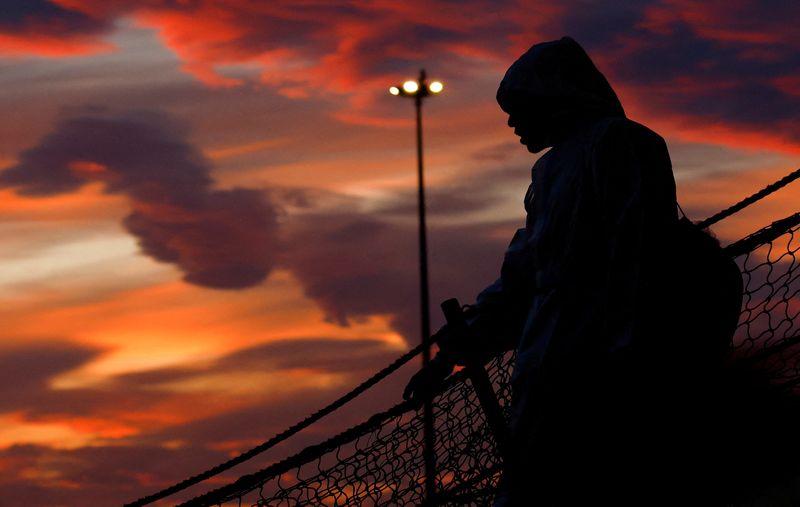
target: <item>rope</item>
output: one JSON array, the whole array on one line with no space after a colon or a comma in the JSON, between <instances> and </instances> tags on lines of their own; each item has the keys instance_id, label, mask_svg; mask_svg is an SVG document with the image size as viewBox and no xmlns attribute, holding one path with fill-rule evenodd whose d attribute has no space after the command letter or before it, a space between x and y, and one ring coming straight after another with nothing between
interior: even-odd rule
<instances>
[{"instance_id":1,"label":"rope","mask_svg":"<svg viewBox=\"0 0 800 507\"><path fill-rule=\"evenodd\" d=\"M753 250L757 247L771 242L788 230L800 223L800 212L781 219L777 220L768 226L752 234L725 247L724 250L732 257L737 257Z\"/></svg>"},{"instance_id":2,"label":"rope","mask_svg":"<svg viewBox=\"0 0 800 507\"><path fill-rule=\"evenodd\" d=\"M761 199L785 186L800 177L800 167L794 171L781 179L767 186L761 190L735 204L727 209L723 210L708 218L697 223L698 226L702 229L706 228L721 220L730 216Z\"/></svg>"},{"instance_id":3,"label":"rope","mask_svg":"<svg viewBox=\"0 0 800 507\"><path fill-rule=\"evenodd\" d=\"M188 488L232 468L273 447L338 409L398 369L412 359L435 341L435 335L425 340L421 344L407 352L352 390L330 404L259 445L229 460L214 467L155 493L141 498L133 502L124 505L124 507L139 507L144 506Z\"/></svg>"}]
</instances>

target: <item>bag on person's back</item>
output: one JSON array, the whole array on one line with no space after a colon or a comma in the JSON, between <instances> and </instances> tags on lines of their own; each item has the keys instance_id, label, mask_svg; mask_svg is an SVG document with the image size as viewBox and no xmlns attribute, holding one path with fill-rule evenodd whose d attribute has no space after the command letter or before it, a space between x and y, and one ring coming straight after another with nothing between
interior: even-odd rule
<instances>
[{"instance_id":1,"label":"bag on person's back","mask_svg":"<svg viewBox=\"0 0 800 507\"><path fill-rule=\"evenodd\" d=\"M693 223L684 215L678 221L673 240L673 273L675 278L672 282L677 290L673 307L679 320L678 329L684 340L691 340L685 345L701 357L705 354L721 355L728 349L740 316L743 288L741 272L733 258L725 252L716 238Z\"/></svg>"}]
</instances>

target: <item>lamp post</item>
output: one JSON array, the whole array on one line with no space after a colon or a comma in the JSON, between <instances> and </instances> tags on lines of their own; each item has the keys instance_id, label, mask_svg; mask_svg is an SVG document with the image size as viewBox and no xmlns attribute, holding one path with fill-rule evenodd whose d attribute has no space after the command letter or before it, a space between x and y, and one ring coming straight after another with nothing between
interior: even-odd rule
<instances>
[{"instance_id":1,"label":"lamp post","mask_svg":"<svg viewBox=\"0 0 800 507\"><path fill-rule=\"evenodd\" d=\"M388 90L392 95L414 99L416 118L418 196L419 240L420 288L421 318L421 340L425 340L430 334L430 316L428 270L423 167L422 118L422 107L423 99L430 95L440 93L443 89L442 83L438 81L427 83L425 70L421 69L418 81L408 80L401 87L393 86ZM427 500L433 500L435 493L435 464L432 402L428 399L424 403L423 415L424 431L425 489ZM424 367L430 360L430 347L425 347L422 355Z\"/></svg>"}]
</instances>

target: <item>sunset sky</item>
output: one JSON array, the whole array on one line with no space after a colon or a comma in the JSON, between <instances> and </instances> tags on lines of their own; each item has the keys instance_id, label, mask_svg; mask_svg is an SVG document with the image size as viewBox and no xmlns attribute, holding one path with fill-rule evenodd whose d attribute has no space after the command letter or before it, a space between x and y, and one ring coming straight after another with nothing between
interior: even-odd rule
<instances>
[{"instance_id":1,"label":"sunset sky","mask_svg":"<svg viewBox=\"0 0 800 507\"><path fill-rule=\"evenodd\" d=\"M505 245L524 220L522 200L535 158L518 143L493 97L506 68L533 43L570 35L583 45L615 89L629 117L661 133L670 148L681 203L691 218L702 219L800 166L800 2L649 0L635 2L547 1L91 0L0 0L0 338L0 506L75 506L119 504L150 493L256 445L340 395L419 341L413 104L389 95L386 89L416 75L421 67L445 84L444 92L425 103L425 151L434 325L440 324L438 301L455 296L466 302L497 276ZM257 467L396 403L408 370L364 400L253 465ZM798 210L799 183L719 225L715 232L726 243Z\"/></svg>"}]
</instances>

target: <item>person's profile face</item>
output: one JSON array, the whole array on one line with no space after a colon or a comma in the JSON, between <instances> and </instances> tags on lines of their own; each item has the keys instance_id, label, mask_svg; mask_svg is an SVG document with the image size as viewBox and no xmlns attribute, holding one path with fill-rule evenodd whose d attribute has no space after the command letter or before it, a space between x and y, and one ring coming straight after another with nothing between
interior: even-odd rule
<instances>
[{"instance_id":1,"label":"person's profile face","mask_svg":"<svg viewBox=\"0 0 800 507\"><path fill-rule=\"evenodd\" d=\"M520 138L520 143L526 146L529 152L533 153L537 153L550 146L550 139L549 130L546 128L544 119L528 112L524 114L519 112L512 111L509 115L508 122L508 126L514 129L514 133Z\"/></svg>"},{"instance_id":2,"label":"person's profile face","mask_svg":"<svg viewBox=\"0 0 800 507\"><path fill-rule=\"evenodd\" d=\"M526 146L529 152L537 153L551 146L551 131L549 108L547 104L528 95L511 90L498 96L500 108L508 114L508 126L514 129L514 133L520 138L520 143Z\"/></svg>"}]
</instances>

